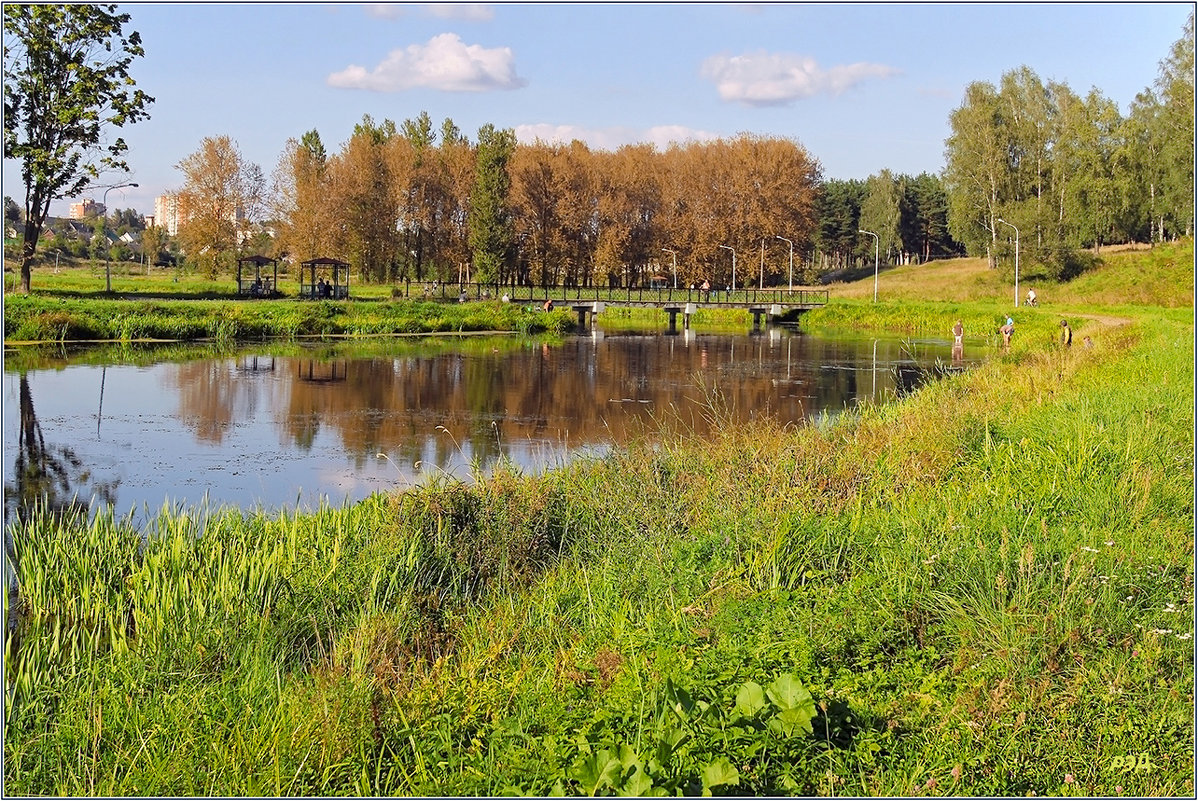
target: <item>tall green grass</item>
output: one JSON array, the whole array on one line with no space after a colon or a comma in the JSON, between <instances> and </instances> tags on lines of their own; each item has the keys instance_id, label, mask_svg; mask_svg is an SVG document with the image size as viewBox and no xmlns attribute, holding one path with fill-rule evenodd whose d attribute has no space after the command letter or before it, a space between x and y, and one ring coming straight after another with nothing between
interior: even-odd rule
<instances>
[{"instance_id":1,"label":"tall green grass","mask_svg":"<svg viewBox=\"0 0 1198 801\"><path fill-rule=\"evenodd\" d=\"M562 333L570 328L571 320L567 312L542 313L499 302L452 304L412 301L380 303L329 301L307 302L295 300L229 301L174 300L138 301L63 298L13 295L4 299L5 342L62 342L86 340L136 341L161 339L183 341L206 340L222 342L315 336L367 336L476 331L543 332Z\"/></svg>"}]
</instances>

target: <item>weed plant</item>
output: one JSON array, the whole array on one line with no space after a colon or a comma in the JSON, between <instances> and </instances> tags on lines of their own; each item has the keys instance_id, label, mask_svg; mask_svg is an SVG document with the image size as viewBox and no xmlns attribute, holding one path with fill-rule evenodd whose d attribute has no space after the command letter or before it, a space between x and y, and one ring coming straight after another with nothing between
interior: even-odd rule
<instances>
[{"instance_id":1,"label":"weed plant","mask_svg":"<svg viewBox=\"0 0 1198 801\"><path fill-rule=\"evenodd\" d=\"M1069 350L1056 346L1052 315L1022 317L1011 348L973 371L924 386L899 403L861 407L818 426L787 426L768 419L717 428L701 443L666 418L653 438L534 477L503 469L465 484L448 477L349 507L302 515L166 509L143 530L110 515L38 516L11 529L17 580L6 644L5 783L16 794L101 795L953 795L1193 795L1194 340L1192 322L1149 310L1121 322L1097 309ZM897 318L945 329L955 315L990 324L982 303L954 307L848 305L856 325L892 326ZM705 412L718 421L724 413L714 393Z\"/></svg>"}]
</instances>

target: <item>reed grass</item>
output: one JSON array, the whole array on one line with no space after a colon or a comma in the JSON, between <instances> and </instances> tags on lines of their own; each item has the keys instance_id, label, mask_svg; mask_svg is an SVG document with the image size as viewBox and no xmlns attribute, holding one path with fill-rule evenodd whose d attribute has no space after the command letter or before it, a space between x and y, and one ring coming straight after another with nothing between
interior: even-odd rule
<instances>
[{"instance_id":1,"label":"reed grass","mask_svg":"<svg viewBox=\"0 0 1198 801\"><path fill-rule=\"evenodd\" d=\"M94 340L129 342L151 340L234 342L270 338L291 339L316 336L373 336L477 331L538 332L564 333L572 323L568 312L543 313L496 301L464 304L448 304L406 300L393 302L268 300L252 301L180 300L149 300L135 301L11 295L4 300L5 343L64 342Z\"/></svg>"}]
</instances>

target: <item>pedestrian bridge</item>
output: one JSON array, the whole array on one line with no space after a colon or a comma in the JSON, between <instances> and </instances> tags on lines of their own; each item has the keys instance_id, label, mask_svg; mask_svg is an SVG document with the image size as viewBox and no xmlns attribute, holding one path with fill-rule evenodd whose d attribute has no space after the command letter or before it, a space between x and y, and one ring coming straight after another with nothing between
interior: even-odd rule
<instances>
[{"instance_id":1,"label":"pedestrian bridge","mask_svg":"<svg viewBox=\"0 0 1198 801\"><path fill-rule=\"evenodd\" d=\"M754 327L759 327L763 319L768 323L786 316L826 305L829 297L827 289L787 288L719 290L681 289L661 287L614 289L575 287L511 287L503 290L513 303L543 305L550 300L555 308L569 308L579 315L579 326L585 330L595 314L602 312L607 306L662 309L669 317L669 328L674 331L678 315L682 315L684 328L688 328L691 315L703 308L742 309L753 315Z\"/></svg>"}]
</instances>

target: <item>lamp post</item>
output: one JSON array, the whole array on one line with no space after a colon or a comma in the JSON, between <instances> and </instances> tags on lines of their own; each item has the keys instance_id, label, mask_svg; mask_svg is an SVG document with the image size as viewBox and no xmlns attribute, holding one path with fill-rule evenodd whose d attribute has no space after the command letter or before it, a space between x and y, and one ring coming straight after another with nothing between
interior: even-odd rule
<instances>
[{"instance_id":1,"label":"lamp post","mask_svg":"<svg viewBox=\"0 0 1198 801\"><path fill-rule=\"evenodd\" d=\"M790 248L789 261L790 266L789 279L789 288L793 293L793 242L789 239L779 236L775 236L775 238L787 242Z\"/></svg>"},{"instance_id":2,"label":"lamp post","mask_svg":"<svg viewBox=\"0 0 1198 801\"><path fill-rule=\"evenodd\" d=\"M1019 306L1019 229L1014 225L1000 218L996 218L996 221L1012 228L1015 232L1015 271L1014 294L1014 305L1017 310Z\"/></svg>"},{"instance_id":3,"label":"lamp post","mask_svg":"<svg viewBox=\"0 0 1198 801\"><path fill-rule=\"evenodd\" d=\"M875 240L875 271L874 294L873 301L875 304L877 300L878 280L879 244L880 242L878 234L876 233L859 229L859 233L873 236Z\"/></svg>"},{"instance_id":4,"label":"lamp post","mask_svg":"<svg viewBox=\"0 0 1198 801\"><path fill-rule=\"evenodd\" d=\"M723 249L729 249L732 253L732 274L731 291L735 292L736 276L736 253L733 247L722 245L717 246Z\"/></svg>"},{"instance_id":5,"label":"lamp post","mask_svg":"<svg viewBox=\"0 0 1198 801\"><path fill-rule=\"evenodd\" d=\"M107 187L102 196L102 205L104 208L105 219L107 214L106 198L109 191L116 189L130 187L138 187L138 184L134 182L119 184ZM105 248L106 262L106 292L111 294L110 259L110 248ZM104 231L102 227L102 236L104 235Z\"/></svg>"},{"instance_id":6,"label":"lamp post","mask_svg":"<svg viewBox=\"0 0 1198 801\"><path fill-rule=\"evenodd\" d=\"M664 252L671 253L673 260L673 288L677 290L677 280L676 251L668 248L660 248Z\"/></svg>"}]
</instances>

